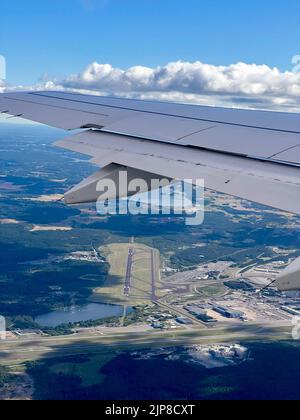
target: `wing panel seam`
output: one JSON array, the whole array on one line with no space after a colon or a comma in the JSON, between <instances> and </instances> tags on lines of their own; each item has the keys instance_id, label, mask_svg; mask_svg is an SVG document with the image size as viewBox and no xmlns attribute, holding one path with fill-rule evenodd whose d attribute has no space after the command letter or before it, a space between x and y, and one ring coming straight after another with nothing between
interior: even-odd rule
<instances>
[{"instance_id":1,"label":"wing panel seam","mask_svg":"<svg viewBox=\"0 0 300 420\"><path fill-rule=\"evenodd\" d=\"M270 131L281 132L293 134L300 134L300 131L287 130L265 127L258 126L245 124L241 124L230 122L200 118L183 116L184 115L178 115L153 111L140 110L135 108L123 107L114 105L102 104L101 103L97 104L96 103L79 100L69 99L58 97L54 97L37 93L29 93L29 94L48 98L86 104L96 106L100 106L114 109L118 109L148 114L159 115L168 117L179 118L198 121L209 122L216 124L223 124L225 125L241 127L254 129L258 129Z\"/></svg>"}]
</instances>

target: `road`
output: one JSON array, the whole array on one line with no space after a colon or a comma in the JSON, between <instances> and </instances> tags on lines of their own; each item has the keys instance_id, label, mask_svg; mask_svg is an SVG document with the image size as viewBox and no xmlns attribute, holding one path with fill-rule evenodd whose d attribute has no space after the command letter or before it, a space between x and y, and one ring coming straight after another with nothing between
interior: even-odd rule
<instances>
[{"instance_id":1,"label":"road","mask_svg":"<svg viewBox=\"0 0 300 420\"><path fill-rule=\"evenodd\" d=\"M182 346L223 343L255 341L268 341L291 340L291 328L290 324L279 323L270 325L248 324L241 327L234 326L207 330L196 328L192 330L163 331L163 332L150 331L131 333L125 328L117 333L113 333L114 329L107 329L103 328L103 333L97 336L90 334L56 337L39 337L32 339L26 339L22 338L0 341L0 364L5 365L16 365L29 361L38 359L91 353L95 354L106 352L125 350L132 351L137 349Z\"/></svg>"}]
</instances>

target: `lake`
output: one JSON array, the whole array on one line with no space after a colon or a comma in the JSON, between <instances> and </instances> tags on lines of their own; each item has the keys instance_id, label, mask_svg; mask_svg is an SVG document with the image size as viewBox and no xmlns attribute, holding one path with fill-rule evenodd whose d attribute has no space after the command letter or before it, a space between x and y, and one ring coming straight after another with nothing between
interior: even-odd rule
<instances>
[{"instance_id":1,"label":"lake","mask_svg":"<svg viewBox=\"0 0 300 420\"><path fill-rule=\"evenodd\" d=\"M123 306L103 304L89 304L84 306L80 307L67 308L63 310L55 311L39 316L35 318L35 322L42 327L56 327L63 324L75 323L108 318L113 317L118 317L122 315L124 310Z\"/></svg>"}]
</instances>

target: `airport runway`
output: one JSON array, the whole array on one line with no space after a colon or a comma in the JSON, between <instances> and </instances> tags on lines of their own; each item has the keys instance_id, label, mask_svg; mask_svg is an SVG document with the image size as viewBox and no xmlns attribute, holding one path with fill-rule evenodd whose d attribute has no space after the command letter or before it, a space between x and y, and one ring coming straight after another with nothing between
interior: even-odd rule
<instances>
[{"instance_id":1,"label":"airport runway","mask_svg":"<svg viewBox=\"0 0 300 420\"><path fill-rule=\"evenodd\" d=\"M197 328L189 331L185 330L180 330L173 332L166 331L164 332L148 331L136 333L128 333L124 327L123 333L114 334L111 329L106 333L100 336L87 335L78 335L58 337L39 337L31 339L17 339L0 341L0 364L7 365L15 365L23 363L27 361L45 358L57 357L77 354L98 353L116 350L127 350L132 351L132 349L182 346L206 344L218 344L231 342L264 341L268 341L291 340L291 326L283 324L261 325L250 324L241 328L237 327L219 328L207 330Z\"/></svg>"},{"instance_id":2,"label":"airport runway","mask_svg":"<svg viewBox=\"0 0 300 420\"><path fill-rule=\"evenodd\" d=\"M127 297L131 296L130 295L131 284L132 276L132 270L134 253L134 249L132 248L133 247L129 248L127 264L125 279L124 291L124 295Z\"/></svg>"},{"instance_id":3,"label":"airport runway","mask_svg":"<svg viewBox=\"0 0 300 420\"><path fill-rule=\"evenodd\" d=\"M157 264L156 257L156 252L153 250L151 250L151 271L152 269L151 278L151 298L152 302L156 303L157 301L156 290L158 278L157 279L158 269L156 265Z\"/></svg>"}]
</instances>

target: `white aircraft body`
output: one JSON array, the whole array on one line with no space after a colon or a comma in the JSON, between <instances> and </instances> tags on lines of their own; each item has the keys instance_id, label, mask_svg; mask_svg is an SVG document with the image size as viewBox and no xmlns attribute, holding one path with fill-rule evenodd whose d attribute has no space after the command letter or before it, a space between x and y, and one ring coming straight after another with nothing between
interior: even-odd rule
<instances>
[{"instance_id":1,"label":"white aircraft body","mask_svg":"<svg viewBox=\"0 0 300 420\"><path fill-rule=\"evenodd\" d=\"M245 199L292 213L300 215L300 116L296 114L219 108L94 96L52 91L53 92L33 92L5 93L0 95L0 113L23 118L62 129L81 131L56 143L58 146L90 156L93 163L103 168L65 194L65 203L76 204L95 202L98 198L96 186L100 179L109 178L117 182L119 173L126 168L129 178L143 178L150 188L150 178L187 179L204 179L206 188ZM300 259L298 259L276 280L279 290L300 290Z\"/></svg>"}]
</instances>

